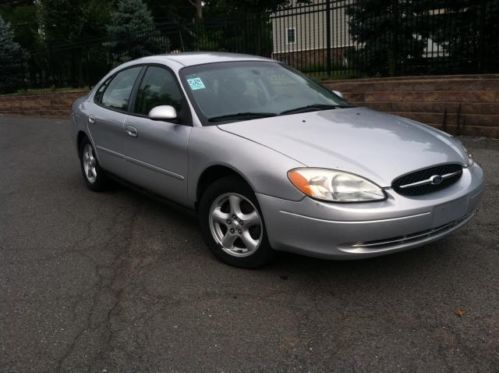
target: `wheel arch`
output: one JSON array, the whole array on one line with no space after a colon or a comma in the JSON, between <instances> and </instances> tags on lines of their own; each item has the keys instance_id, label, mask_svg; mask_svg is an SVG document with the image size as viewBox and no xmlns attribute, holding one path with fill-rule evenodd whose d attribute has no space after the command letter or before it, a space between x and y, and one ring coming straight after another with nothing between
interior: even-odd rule
<instances>
[{"instance_id":1,"label":"wheel arch","mask_svg":"<svg viewBox=\"0 0 499 373\"><path fill-rule=\"evenodd\" d=\"M195 205L197 210L200 199L207 187L217 180L229 176L233 176L237 177L251 188L255 193L255 190L251 183L243 176L241 172L229 166L220 164L208 166L201 174L197 181L196 186L196 200Z\"/></svg>"},{"instance_id":2,"label":"wheel arch","mask_svg":"<svg viewBox=\"0 0 499 373\"><path fill-rule=\"evenodd\" d=\"M77 142L76 140L77 150L76 148L79 157L80 155L80 150L81 144L83 140L88 139L89 142L90 140L89 136L84 132L85 131L79 130L77 136Z\"/></svg>"}]
</instances>

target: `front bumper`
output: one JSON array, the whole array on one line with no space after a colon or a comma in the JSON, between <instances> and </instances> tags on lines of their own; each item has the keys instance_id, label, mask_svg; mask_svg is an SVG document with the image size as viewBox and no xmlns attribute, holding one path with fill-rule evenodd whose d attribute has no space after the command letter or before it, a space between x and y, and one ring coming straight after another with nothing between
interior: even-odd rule
<instances>
[{"instance_id":1,"label":"front bumper","mask_svg":"<svg viewBox=\"0 0 499 373\"><path fill-rule=\"evenodd\" d=\"M457 183L443 190L422 196L412 197L401 196L389 188L385 190L388 196L385 201L364 203L346 204L320 202L306 197L299 201L291 201L261 194L257 194L264 218L270 244L275 250L288 251L321 258L340 259L351 259L377 256L416 247L441 238L464 225L470 220L478 206L484 186L483 172L476 163L463 171L463 175Z\"/></svg>"}]
</instances>

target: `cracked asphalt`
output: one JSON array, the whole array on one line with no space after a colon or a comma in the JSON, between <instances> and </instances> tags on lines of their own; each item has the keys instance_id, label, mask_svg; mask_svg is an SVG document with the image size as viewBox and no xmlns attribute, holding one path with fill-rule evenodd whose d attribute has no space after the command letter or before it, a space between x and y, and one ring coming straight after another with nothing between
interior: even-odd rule
<instances>
[{"instance_id":1,"label":"cracked asphalt","mask_svg":"<svg viewBox=\"0 0 499 373\"><path fill-rule=\"evenodd\" d=\"M444 240L419 249L380 258L351 262L331 262L284 254L272 265L261 270L241 270L218 263L204 246L194 217L123 187L104 194L91 193L84 186L66 120L0 116L0 372L90 371L94 372L145 371L170 372L210 371L239 372L269 371L442 372L499 372L499 161L499 141L473 138L462 139L487 172L487 188L480 212L469 225Z\"/></svg>"}]
</instances>

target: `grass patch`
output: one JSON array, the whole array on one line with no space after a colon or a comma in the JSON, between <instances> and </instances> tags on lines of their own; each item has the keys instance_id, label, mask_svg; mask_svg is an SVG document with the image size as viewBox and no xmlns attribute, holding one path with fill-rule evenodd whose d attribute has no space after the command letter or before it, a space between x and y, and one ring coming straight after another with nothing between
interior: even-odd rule
<instances>
[{"instance_id":1,"label":"grass patch","mask_svg":"<svg viewBox=\"0 0 499 373\"><path fill-rule=\"evenodd\" d=\"M90 87L74 88L67 87L63 88L59 88L52 87L48 88L44 88L26 89L21 89L13 93L5 94L3 96L17 96L32 95L36 95L54 93L67 93L84 91L86 90L90 90Z\"/></svg>"}]
</instances>

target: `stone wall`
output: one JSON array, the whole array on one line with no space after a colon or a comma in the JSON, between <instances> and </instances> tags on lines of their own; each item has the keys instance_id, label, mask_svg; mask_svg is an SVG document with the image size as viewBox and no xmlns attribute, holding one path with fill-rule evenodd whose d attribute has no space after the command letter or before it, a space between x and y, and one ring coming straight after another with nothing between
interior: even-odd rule
<instances>
[{"instance_id":1,"label":"stone wall","mask_svg":"<svg viewBox=\"0 0 499 373\"><path fill-rule=\"evenodd\" d=\"M374 109L404 116L432 125L454 134L458 134L499 138L499 75L470 75L466 76L435 76L365 79L339 80L324 81L328 87L342 92L349 101L356 105L370 107ZM12 95L0 96L0 114L65 117L69 115L72 102L78 97L85 95L87 91L73 91L69 92L56 92L34 95Z\"/></svg>"},{"instance_id":2,"label":"stone wall","mask_svg":"<svg viewBox=\"0 0 499 373\"><path fill-rule=\"evenodd\" d=\"M53 92L49 92L41 94L21 95L10 95L0 96L0 114L11 115L46 116L47 117L68 117L70 113L72 103L79 97L86 95L88 91L81 91Z\"/></svg>"},{"instance_id":3,"label":"stone wall","mask_svg":"<svg viewBox=\"0 0 499 373\"><path fill-rule=\"evenodd\" d=\"M443 76L409 77L329 81L323 82L327 87L340 91L351 103L407 117L442 129L453 134L480 136L499 138L499 75L470 75L466 76Z\"/></svg>"}]
</instances>

